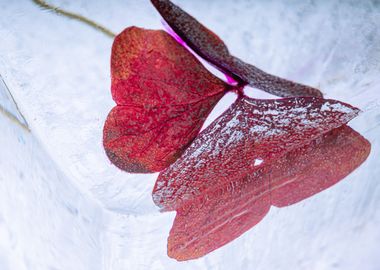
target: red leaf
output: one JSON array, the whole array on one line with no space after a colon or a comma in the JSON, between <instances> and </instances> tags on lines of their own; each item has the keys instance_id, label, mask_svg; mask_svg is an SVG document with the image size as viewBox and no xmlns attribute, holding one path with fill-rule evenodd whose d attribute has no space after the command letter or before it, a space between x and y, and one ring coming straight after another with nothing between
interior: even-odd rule
<instances>
[{"instance_id":1,"label":"red leaf","mask_svg":"<svg viewBox=\"0 0 380 270\"><path fill-rule=\"evenodd\" d=\"M186 260L198 258L224 245L238 237L258 223L266 215L271 205L282 207L293 204L316 194L333 185L341 180L356 168L366 159L370 151L370 143L356 132L347 126L343 125L299 148L291 150L272 162L266 163L244 176L240 177L231 177L228 182L222 177L217 177L218 172L213 172L216 182L206 190L193 199L188 201L178 209L176 217L168 239L168 255L178 260Z\"/></svg>"},{"instance_id":2,"label":"red leaf","mask_svg":"<svg viewBox=\"0 0 380 270\"><path fill-rule=\"evenodd\" d=\"M120 168L129 172L149 172L160 171L176 160L197 135L205 119L216 103L229 88L225 83L209 73L195 57L180 45L164 31L152 30L145 30L134 26L126 29L116 37L112 49L111 65L112 83L112 94L117 106L109 113L104 127L103 142L107 154L112 163Z\"/></svg>"},{"instance_id":3,"label":"red leaf","mask_svg":"<svg viewBox=\"0 0 380 270\"><path fill-rule=\"evenodd\" d=\"M184 40L188 46L200 56L214 65L238 81L242 81L272 94L285 97L298 96L313 96L322 97L322 93L317 89L297 83L271 75L263 71L252 65L246 63L230 54L224 42L215 34L204 26L193 17L168 0L150 0L168 24L180 38Z\"/></svg>"},{"instance_id":4,"label":"red leaf","mask_svg":"<svg viewBox=\"0 0 380 270\"><path fill-rule=\"evenodd\" d=\"M238 100L226 111L197 137L181 158L164 171L160 173L153 192L154 202L164 210L175 210L183 203L225 182L238 181L253 173L263 165L276 161L288 152L303 146L325 133L346 123L358 114L359 110L347 104L336 101L310 97L300 98L292 98L276 100L258 100L245 97Z\"/></svg>"},{"instance_id":5,"label":"red leaf","mask_svg":"<svg viewBox=\"0 0 380 270\"><path fill-rule=\"evenodd\" d=\"M265 216L271 205L286 206L307 198L337 183L361 164L369 154L370 144L362 137L344 124L356 116L359 110L349 105L337 101L314 98L296 98L276 100L256 100L248 98L241 98L199 135L181 157L167 169L160 173L153 191L153 200L164 210L178 210L168 241L168 255L178 260L186 260L200 257L222 246L236 238L256 224Z\"/></svg>"}]
</instances>

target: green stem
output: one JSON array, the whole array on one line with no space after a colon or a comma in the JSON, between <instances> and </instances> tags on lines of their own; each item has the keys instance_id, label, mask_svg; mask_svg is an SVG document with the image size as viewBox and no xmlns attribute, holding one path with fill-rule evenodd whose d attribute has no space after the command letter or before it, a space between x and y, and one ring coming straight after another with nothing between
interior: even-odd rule
<instances>
[{"instance_id":1,"label":"green stem","mask_svg":"<svg viewBox=\"0 0 380 270\"><path fill-rule=\"evenodd\" d=\"M71 19L77 20L88 25L89 26L95 29L112 38L116 37L115 33L91 20L79 14L78 14L64 10L60 8L47 3L43 0L32 0L34 3L44 9L49 10L59 15L61 15L67 17Z\"/></svg>"},{"instance_id":2,"label":"green stem","mask_svg":"<svg viewBox=\"0 0 380 270\"><path fill-rule=\"evenodd\" d=\"M23 122L22 122L14 115L8 111L0 104L0 113L2 114L14 123L18 125L25 130L29 132L30 132L30 129L24 116L21 112L16 101L15 100L12 94L7 85L3 79L1 75L0 76L0 83L4 86L4 90L7 91L10 98L16 108L17 112L18 112L20 117L22 118Z\"/></svg>"}]
</instances>

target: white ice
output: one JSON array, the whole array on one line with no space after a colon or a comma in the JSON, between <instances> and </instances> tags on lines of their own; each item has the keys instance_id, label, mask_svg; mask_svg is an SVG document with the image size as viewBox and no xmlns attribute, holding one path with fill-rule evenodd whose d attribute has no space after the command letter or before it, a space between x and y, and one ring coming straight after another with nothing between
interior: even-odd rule
<instances>
[{"instance_id":1,"label":"white ice","mask_svg":"<svg viewBox=\"0 0 380 270\"><path fill-rule=\"evenodd\" d=\"M104 120L114 104L111 98L109 61L112 39L80 23L38 8L32 1L24 0L11 1L0 0L0 74L6 86L0 85L0 106L28 125L29 131L16 123L2 109L0 116L0 270L45 270L204 269L256 269L260 270L289 269L312 269L377 270L380 266L380 157L380 2L376 0L314 1L214 0L174 1L215 31L224 40L233 54L271 73L320 88L327 98L338 99L358 107L364 112L349 124L371 142L372 150L368 159L361 167L335 186L298 204L282 209L272 208L263 221L233 242L198 260L180 263L166 256L166 241L175 213L159 213L152 200L151 193L157 174L143 175L128 174L111 165L102 149L102 131ZM160 18L148 0L78 1L47 1L51 3L86 16L117 32L131 25L155 29L162 28ZM232 102L235 95L227 95L213 112L207 124ZM250 96L267 97L267 95L254 89L247 89ZM9 88L12 99L4 88Z\"/></svg>"}]
</instances>

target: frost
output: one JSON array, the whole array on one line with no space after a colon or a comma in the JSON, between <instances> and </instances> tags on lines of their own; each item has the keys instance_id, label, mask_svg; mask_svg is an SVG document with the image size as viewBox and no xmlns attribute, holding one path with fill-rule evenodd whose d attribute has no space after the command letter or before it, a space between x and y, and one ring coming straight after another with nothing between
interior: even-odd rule
<instances>
[{"instance_id":1,"label":"frost","mask_svg":"<svg viewBox=\"0 0 380 270\"><path fill-rule=\"evenodd\" d=\"M263 163L263 160L259 158L257 158L256 160L255 158L254 165L254 166L258 166Z\"/></svg>"},{"instance_id":2,"label":"frost","mask_svg":"<svg viewBox=\"0 0 380 270\"><path fill-rule=\"evenodd\" d=\"M346 113L350 111L350 108L342 104L331 104L328 102L324 104L321 109L322 111L326 111L339 112Z\"/></svg>"},{"instance_id":3,"label":"frost","mask_svg":"<svg viewBox=\"0 0 380 270\"><path fill-rule=\"evenodd\" d=\"M266 220L249 232L205 258L180 264L166 256L166 241L175 213L160 214L152 201L151 194L157 174L141 175L123 173L109 163L101 146L102 126L107 115L114 103L109 95L110 79L109 63L112 40L80 23L38 8L30 1L2 1L0 12L0 73L31 128L32 138L21 130L10 128L14 125L1 117L0 141L2 146L0 157L0 270L39 270L62 269L89 270L155 269L159 270L228 269L323 269L352 270L361 269L376 270L380 264L378 253L380 234L379 158L380 106L369 106L373 103L379 104L380 73L380 8L376 1L222 1L174 1L204 22L225 40L232 52L265 70L321 89L326 97L344 101L363 109L364 113L349 125L370 140L373 146L372 153L365 164L348 177L346 181L311 199L284 209L272 209ZM58 1L47 1L99 21L116 32L132 25L153 29L162 28L159 17L148 1ZM252 94L259 99L262 92L253 88ZM249 127L253 131L266 125Z\"/></svg>"},{"instance_id":4,"label":"frost","mask_svg":"<svg viewBox=\"0 0 380 270\"><path fill-rule=\"evenodd\" d=\"M268 130L270 128L266 126L262 126L258 125L257 126L253 126L250 128L250 132L253 136L256 133L261 133Z\"/></svg>"},{"instance_id":5,"label":"frost","mask_svg":"<svg viewBox=\"0 0 380 270\"><path fill-rule=\"evenodd\" d=\"M241 141L239 140L243 139L244 135L241 131L236 131L232 132L229 136L229 138L227 142L226 141L226 146L230 145L231 143Z\"/></svg>"}]
</instances>

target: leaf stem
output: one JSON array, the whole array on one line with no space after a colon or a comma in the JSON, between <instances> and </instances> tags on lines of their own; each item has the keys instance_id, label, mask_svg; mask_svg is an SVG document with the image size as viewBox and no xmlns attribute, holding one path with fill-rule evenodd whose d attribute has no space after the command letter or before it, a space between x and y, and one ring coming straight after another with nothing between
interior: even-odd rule
<instances>
[{"instance_id":1,"label":"leaf stem","mask_svg":"<svg viewBox=\"0 0 380 270\"><path fill-rule=\"evenodd\" d=\"M101 32L109 37L113 38L117 35L110 30L87 18L79 14L67 11L53 5L47 3L46 1L42 0L32 0L34 3L44 9L49 10L59 15L61 15L71 19L77 20Z\"/></svg>"},{"instance_id":2,"label":"leaf stem","mask_svg":"<svg viewBox=\"0 0 380 270\"><path fill-rule=\"evenodd\" d=\"M18 125L25 130L29 132L30 132L30 129L26 120L26 119L22 113L10 90L4 80L0 74L0 82L3 86L6 92L8 92L9 97L13 103L18 113L21 120L16 117L15 115L10 112L4 107L0 104L0 113L2 114L14 123Z\"/></svg>"}]
</instances>

